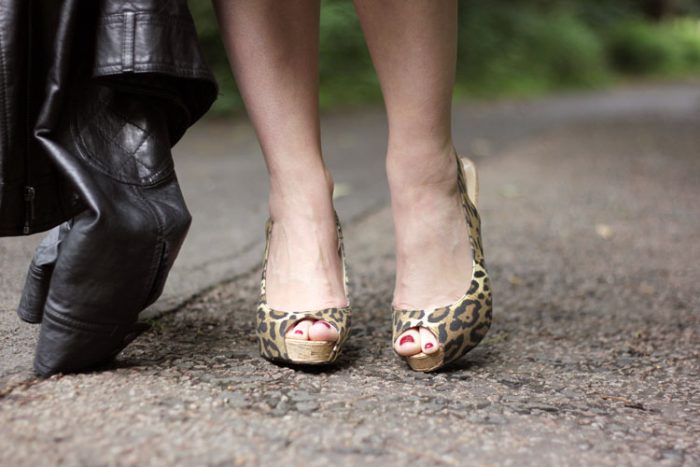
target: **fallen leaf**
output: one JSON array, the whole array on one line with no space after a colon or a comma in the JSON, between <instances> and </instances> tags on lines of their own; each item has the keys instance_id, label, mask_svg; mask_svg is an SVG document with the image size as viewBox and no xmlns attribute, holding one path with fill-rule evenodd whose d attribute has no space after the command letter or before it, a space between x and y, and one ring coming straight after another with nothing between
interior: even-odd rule
<instances>
[{"instance_id":1,"label":"fallen leaf","mask_svg":"<svg viewBox=\"0 0 700 467\"><path fill-rule=\"evenodd\" d=\"M595 229L596 232L601 238L606 239L610 239L613 234L612 228L609 225L605 224L596 224Z\"/></svg>"},{"instance_id":2,"label":"fallen leaf","mask_svg":"<svg viewBox=\"0 0 700 467\"><path fill-rule=\"evenodd\" d=\"M655 291L655 288L651 285L645 282L643 282L639 285L638 290L640 294L650 296L648 295L653 295Z\"/></svg>"},{"instance_id":3,"label":"fallen leaf","mask_svg":"<svg viewBox=\"0 0 700 467\"><path fill-rule=\"evenodd\" d=\"M517 285L515 286L523 285L524 283L523 279L517 276L513 275L514 276L510 276L509 281L512 285Z\"/></svg>"}]
</instances>

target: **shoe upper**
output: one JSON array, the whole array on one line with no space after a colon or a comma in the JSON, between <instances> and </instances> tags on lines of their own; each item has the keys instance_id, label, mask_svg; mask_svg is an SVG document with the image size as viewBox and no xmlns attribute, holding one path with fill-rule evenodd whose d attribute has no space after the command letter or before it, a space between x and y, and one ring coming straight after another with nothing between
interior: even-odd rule
<instances>
[{"instance_id":1,"label":"shoe upper","mask_svg":"<svg viewBox=\"0 0 700 467\"><path fill-rule=\"evenodd\" d=\"M336 328L339 335L332 352L329 362L336 360L348 335L351 324L352 310L348 300L348 306L306 311L281 311L270 308L266 298L266 276L269 254L270 240L273 224L269 219L266 225L266 244L263 263L260 291L260 298L256 314L257 327L256 331L261 355L269 360L290 361L285 340L286 332L299 321L308 318L318 320L324 320ZM338 252L341 257L346 295L348 297L349 284L344 251L342 230L336 213L336 225L338 237Z\"/></svg>"},{"instance_id":2,"label":"shoe upper","mask_svg":"<svg viewBox=\"0 0 700 467\"><path fill-rule=\"evenodd\" d=\"M459 159L458 182L473 255L473 270L471 279L464 295L455 303L430 310L419 310L393 309L393 341L410 328L421 327L429 329L436 337L439 346L444 352L443 365L454 361L478 345L487 333L492 321L492 291L486 266L481 238L481 220L476 207L468 195L466 179L462 163Z\"/></svg>"}]
</instances>

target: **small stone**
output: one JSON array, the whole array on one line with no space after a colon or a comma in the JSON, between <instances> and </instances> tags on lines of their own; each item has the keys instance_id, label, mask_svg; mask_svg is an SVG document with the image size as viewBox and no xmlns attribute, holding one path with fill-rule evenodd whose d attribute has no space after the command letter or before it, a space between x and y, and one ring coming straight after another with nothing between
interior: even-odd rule
<instances>
[{"instance_id":1,"label":"small stone","mask_svg":"<svg viewBox=\"0 0 700 467\"><path fill-rule=\"evenodd\" d=\"M314 400L316 396L306 391L300 390L290 390L288 393L289 398L297 402L302 402Z\"/></svg>"},{"instance_id":2,"label":"small stone","mask_svg":"<svg viewBox=\"0 0 700 467\"><path fill-rule=\"evenodd\" d=\"M227 391L222 394L223 401L232 407L239 408L246 407L250 405L246 397L242 392L238 391Z\"/></svg>"},{"instance_id":3,"label":"small stone","mask_svg":"<svg viewBox=\"0 0 700 467\"><path fill-rule=\"evenodd\" d=\"M300 412L304 413L308 413L318 409L319 405L317 401L311 400L312 401L298 402L296 405L296 409Z\"/></svg>"}]
</instances>

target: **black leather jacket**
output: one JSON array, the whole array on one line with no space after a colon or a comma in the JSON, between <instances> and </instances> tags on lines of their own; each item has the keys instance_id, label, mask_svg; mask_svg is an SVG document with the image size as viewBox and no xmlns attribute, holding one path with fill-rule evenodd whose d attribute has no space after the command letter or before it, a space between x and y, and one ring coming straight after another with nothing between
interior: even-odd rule
<instances>
[{"instance_id":1,"label":"black leather jacket","mask_svg":"<svg viewBox=\"0 0 700 467\"><path fill-rule=\"evenodd\" d=\"M40 375L82 370L107 361L117 354L144 329L137 321L138 313L158 298L191 221L177 182L170 150L189 126L208 110L218 91L199 47L194 26L185 0L0 0L0 236L29 234L53 228L38 249L30 268L18 313L27 322L42 323L34 367Z\"/></svg>"}]
</instances>

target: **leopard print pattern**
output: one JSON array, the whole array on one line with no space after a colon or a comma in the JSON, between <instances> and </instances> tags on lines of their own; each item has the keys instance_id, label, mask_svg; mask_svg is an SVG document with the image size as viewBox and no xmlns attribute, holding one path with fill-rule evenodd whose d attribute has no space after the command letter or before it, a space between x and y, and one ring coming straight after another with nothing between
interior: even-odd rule
<instances>
[{"instance_id":1,"label":"leopard print pattern","mask_svg":"<svg viewBox=\"0 0 700 467\"><path fill-rule=\"evenodd\" d=\"M459 170L458 183L467 223L473 255L473 271L470 285L464 296L452 305L436 308L432 310L413 310L393 309L393 342L404 332L410 328L421 327L429 329L436 337L439 345L444 352L443 366L456 360L478 345L489 329L492 321L492 292L485 262L481 238L481 220L476 208L467 194L466 179L462 162L458 157Z\"/></svg>"},{"instance_id":2,"label":"leopard print pattern","mask_svg":"<svg viewBox=\"0 0 700 467\"><path fill-rule=\"evenodd\" d=\"M256 317L257 324L256 331L260 354L268 360L276 361L291 362L286 349L285 336L287 330L300 320L308 318L326 321L338 330L339 337L331 353L328 363L335 361L341 352L342 347L348 336L351 323L352 310L350 306L311 311L277 311L269 307L266 298L266 276L272 227L272 221L268 220L266 227L266 243L263 264L259 303L257 308ZM346 294L348 289L348 276L346 266L342 230L336 213L336 223L338 239L338 252L341 256Z\"/></svg>"}]
</instances>

